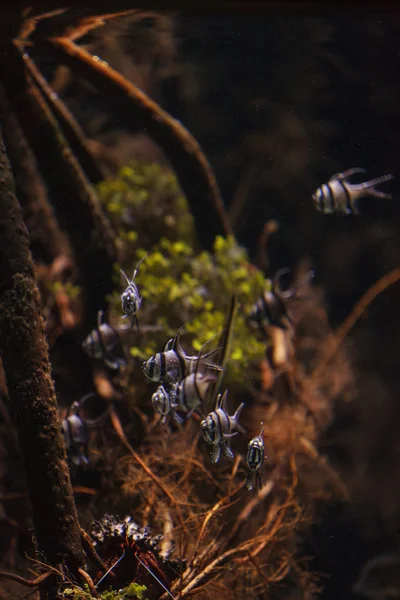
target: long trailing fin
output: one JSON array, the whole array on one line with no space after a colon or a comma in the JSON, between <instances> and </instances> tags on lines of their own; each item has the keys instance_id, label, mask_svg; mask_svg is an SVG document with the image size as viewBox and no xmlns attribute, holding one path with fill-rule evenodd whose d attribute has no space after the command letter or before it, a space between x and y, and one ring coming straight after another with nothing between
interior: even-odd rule
<instances>
[{"instance_id":1,"label":"long trailing fin","mask_svg":"<svg viewBox=\"0 0 400 600\"><path fill-rule=\"evenodd\" d=\"M343 180L348 178L357 173L366 173L366 169L358 167L354 168L351 168L343 172L339 173L337 173L330 178L329 182L336 180Z\"/></svg>"},{"instance_id":2,"label":"long trailing fin","mask_svg":"<svg viewBox=\"0 0 400 600\"><path fill-rule=\"evenodd\" d=\"M354 185L358 189L367 189L372 187L381 183L385 183L386 182L394 179L394 176L391 174L386 174L384 175L362 183Z\"/></svg>"},{"instance_id":3,"label":"long trailing fin","mask_svg":"<svg viewBox=\"0 0 400 600\"><path fill-rule=\"evenodd\" d=\"M127 285L129 286L131 282L125 273L121 268L120 271L125 280Z\"/></svg>"},{"instance_id":4,"label":"long trailing fin","mask_svg":"<svg viewBox=\"0 0 400 600\"><path fill-rule=\"evenodd\" d=\"M140 265L148 255L149 253L148 251L139 261L136 266L134 270L133 276L132 277L132 281L134 280L137 274L138 270L138 269Z\"/></svg>"}]
</instances>

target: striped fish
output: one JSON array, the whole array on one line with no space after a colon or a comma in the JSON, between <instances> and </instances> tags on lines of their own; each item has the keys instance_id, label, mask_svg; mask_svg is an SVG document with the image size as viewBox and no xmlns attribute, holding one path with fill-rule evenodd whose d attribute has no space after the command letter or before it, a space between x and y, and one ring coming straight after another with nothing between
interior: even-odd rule
<instances>
[{"instance_id":1,"label":"striped fish","mask_svg":"<svg viewBox=\"0 0 400 600\"><path fill-rule=\"evenodd\" d=\"M227 440L235 435L239 432L245 433L238 421L239 417L244 406L244 402L240 404L233 416L231 416L223 409L227 396L227 389L223 394L219 394L216 402L215 411L211 412L200 424L202 436L206 442L213 446L210 455L213 463L217 463L220 457L221 448L226 456L231 459L234 459L234 454L227 444ZM234 431L236 428L238 431Z\"/></svg>"},{"instance_id":2,"label":"striped fish","mask_svg":"<svg viewBox=\"0 0 400 600\"><path fill-rule=\"evenodd\" d=\"M108 410L95 419L84 419L79 413L86 401L96 396L96 393L91 392L82 397L79 401L73 402L69 408L66 417L62 419L61 431L69 460L75 466L84 466L89 464L88 451L89 429L101 425L108 416Z\"/></svg>"},{"instance_id":3,"label":"striped fish","mask_svg":"<svg viewBox=\"0 0 400 600\"><path fill-rule=\"evenodd\" d=\"M123 318L127 318L132 317L131 326L135 325L139 331L139 323L136 312L140 309L142 301L137 286L134 281L140 265L148 254L147 252L138 263L130 280L121 268L121 273L126 282L127 286L121 297L121 301L123 313L124 313Z\"/></svg>"},{"instance_id":4,"label":"striped fish","mask_svg":"<svg viewBox=\"0 0 400 600\"><path fill-rule=\"evenodd\" d=\"M307 283L314 276L314 272L310 271L304 276L299 285L287 290L282 290L280 284L280 280L282 276L291 272L289 268L283 268L278 270L262 295L254 305L248 318L248 322L251 327L256 327L265 333L265 327L274 326L285 330L292 329L292 322L288 312L286 301L297 296L299 289Z\"/></svg>"},{"instance_id":5,"label":"striped fish","mask_svg":"<svg viewBox=\"0 0 400 600\"><path fill-rule=\"evenodd\" d=\"M339 214L343 215L356 214L360 214L357 203L360 198L369 196L377 198L387 199L391 199L391 195L383 192L376 189L375 186L393 179L393 175L389 174L364 182L357 184L352 184L348 180L353 174L360 173L366 173L365 169L359 168L351 168L342 173L338 173L332 176L329 181L318 188L313 195L312 199L317 210L326 214Z\"/></svg>"},{"instance_id":6,"label":"striped fish","mask_svg":"<svg viewBox=\"0 0 400 600\"><path fill-rule=\"evenodd\" d=\"M180 328L175 337L168 341L164 347L163 351L150 358L142 364L142 369L147 378L155 382L162 383L170 393L171 390L175 396L175 390L174 386L196 370L196 366L199 360L199 356L187 356L178 339L182 328ZM201 369L208 368L215 371L222 371L221 367L213 363L207 361L203 362L206 358L216 353L219 349L218 348L201 356ZM176 400L172 398L173 403Z\"/></svg>"},{"instance_id":7,"label":"striped fish","mask_svg":"<svg viewBox=\"0 0 400 600\"><path fill-rule=\"evenodd\" d=\"M63 436L65 446L69 459L74 466L84 466L89 464L88 453L88 448L89 434L87 425L83 419L78 414L81 407L80 402L73 402L69 409L66 417L62 419L61 432Z\"/></svg>"},{"instance_id":8,"label":"striped fish","mask_svg":"<svg viewBox=\"0 0 400 600\"><path fill-rule=\"evenodd\" d=\"M125 366L127 362L126 356L120 338L120 329L112 327L106 320L104 316L104 311L99 311L97 328L91 331L85 339L82 345L83 349L91 358L102 359L109 368L115 370L119 370L121 366Z\"/></svg>"},{"instance_id":9,"label":"striped fish","mask_svg":"<svg viewBox=\"0 0 400 600\"><path fill-rule=\"evenodd\" d=\"M246 480L246 486L249 491L255 490L260 492L263 482L259 471L263 465L265 456L264 455L264 439L263 441L264 428L262 422L259 435L252 438L248 445L248 448L246 458L246 463L249 470Z\"/></svg>"}]
</instances>

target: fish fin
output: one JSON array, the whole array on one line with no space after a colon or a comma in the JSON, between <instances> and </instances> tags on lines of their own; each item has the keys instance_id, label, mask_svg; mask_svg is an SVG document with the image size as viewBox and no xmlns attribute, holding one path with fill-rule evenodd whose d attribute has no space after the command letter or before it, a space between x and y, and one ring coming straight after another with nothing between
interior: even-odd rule
<instances>
[{"instance_id":1,"label":"fish fin","mask_svg":"<svg viewBox=\"0 0 400 600\"><path fill-rule=\"evenodd\" d=\"M222 444L222 445L225 456L231 460L235 459L234 458L234 455L232 451L226 443Z\"/></svg>"},{"instance_id":2,"label":"fish fin","mask_svg":"<svg viewBox=\"0 0 400 600\"><path fill-rule=\"evenodd\" d=\"M253 490L253 473L251 470L246 477L245 485L248 490L251 491Z\"/></svg>"},{"instance_id":3,"label":"fish fin","mask_svg":"<svg viewBox=\"0 0 400 600\"><path fill-rule=\"evenodd\" d=\"M243 409L246 403L242 402L237 409L232 418L234 422L236 427L241 433L245 433L247 431L239 424L238 420Z\"/></svg>"},{"instance_id":4,"label":"fish fin","mask_svg":"<svg viewBox=\"0 0 400 600\"><path fill-rule=\"evenodd\" d=\"M180 335L182 330L184 326L182 325L178 330L175 336L172 341L171 350L174 350L178 355L182 356L186 355L180 343Z\"/></svg>"},{"instance_id":5,"label":"fish fin","mask_svg":"<svg viewBox=\"0 0 400 600\"><path fill-rule=\"evenodd\" d=\"M344 180L352 176L353 174L358 173L366 173L366 170L358 167L359 168L352 168L340 173L337 173L330 178L329 182L337 180Z\"/></svg>"},{"instance_id":6,"label":"fish fin","mask_svg":"<svg viewBox=\"0 0 400 600\"><path fill-rule=\"evenodd\" d=\"M217 398L216 405L216 410L221 409L219 408L223 409L224 404L226 400L228 392L226 389L225 392L223 394L219 394Z\"/></svg>"},{"instance_id":7,"label":"fish fin","mask_svg":"<svg viewBox=\"0 0 400 600\"><path fill-rule=\"evenodd\" d=\"M134 280L137 274L138 270L138 269L140 265L148 255L149 253L148 251L139 261L136 266L132 277L132 281Z\"/></svg>"},{"instance_id":8,"label":"fish fin","mask_svg":"<svg viewBox=\"0 0 400 600\"><path fill-rule=\"evenodd\" d=\"M220 445L218 444L213 445L213 446L210 454L212 463L217 463L220 457L220 450L221 452Z\"/></svg>"},{"instance_id":9,"label":"fish fin","mask_svg":"<svg viewBox=\"0 0 400 600\"><path fill-rule=\"evenodd\" d=\"M173 410L172 415L174 420L179 426L183 426L184 422L183 418L174 411Z\"/></svg>"},{"instance_id":10,"label":"fish fin","mask_svg":"<svg viewBox=\"0 0 400 600\"><path fill-rule=\"evenodd\" d=\"M205 354L203 354L201 355L201 359L204 359L216 353L220 350L221 350L221 347L218 347L214 349ZM210 340L207 342L208 343Z\"/></svg>"},{"instance_id":11,"label":"fish fin","mask_svg":"<svg viewBox=\"0 0 400 600\"><path fill-rule=\"evenodd\" d=\"M97 326L99 330L101 326L104 322L104 312L103 310L99 310L98 312L97 319Z\"/></svg>"},{"instance_id":12,"label":"fish fin","mask_svg":"<svg viewBox=\"0 0 400 600\"><path fill-rule=\"evenodd\" d=\"M120 271L126 282L128 286L129 286L131 282L125 273L121 268Z\"/></svg>"},{"instance_id":13,"label":"fish fin","mask_svg":"<svg viewBox=\"0 0 400 600\"><path fill-rule=\"evenodd\" d=\"M238 431L235 432L226 434L224 434L224 438L230 438L235 436L238 435Z\"/></svg>"},{"instance_id":14,"label":"fish fin","mask_svg":"<svg viewBox=\"0 0 400 600\"><path fill-rule=\"evenodd\" d=\"M223 366L217 365L213 363L206 362L205 365L210 369L214 371L221 372L225 371L224 370Z\"/></svg>"}]
</instances>

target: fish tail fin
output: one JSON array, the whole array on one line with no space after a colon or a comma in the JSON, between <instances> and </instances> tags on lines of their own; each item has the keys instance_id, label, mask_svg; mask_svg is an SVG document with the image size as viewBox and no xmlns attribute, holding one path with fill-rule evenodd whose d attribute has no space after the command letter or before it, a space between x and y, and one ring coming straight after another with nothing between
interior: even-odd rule
<instances>
[{"instance_id":1,"label":"fish tail fin","mask_svg":"<svg viewBox=\"0 0 400 600\"><path fill-rule=\"evenodd\" d=\"M251 491L253 490L253 472L250 471L247 476L246 479L245 485L248 490Z\"/></svg>"},{"instance_id":2,"label":"fish tail fin","mask_svg":"<svg viewBox=\"0 0 400 600\"><path fill-rule=\"evenodd\" d=\"M359 184L356 186L358 190L363 190L367 194L371 196L383 199L390 199L392 198L391 194L382 192L376 189L375 186L386 182L394 179L394 176L391 174L388 174L378 177L366 182Z\"/></svg>"}]
</instances>

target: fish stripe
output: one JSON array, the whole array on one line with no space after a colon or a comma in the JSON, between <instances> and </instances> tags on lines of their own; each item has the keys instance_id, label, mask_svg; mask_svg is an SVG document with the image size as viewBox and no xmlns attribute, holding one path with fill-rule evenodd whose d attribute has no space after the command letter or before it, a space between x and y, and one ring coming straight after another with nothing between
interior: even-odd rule
<instances>
[{"instance_id":1,"label":"fish stripe","mask_svg":"<svg viewBox=\"0 0 400 600\"><path fill-rule=\"evenodd\" d=\"M328 182L325 186L328 192L328 197L327 199L325 195L326 200L330 199L329 200L329 205L331 206L327 207L333 212L335 212L336 205L335 200L335 196L329 183Z\"/></svg>"},{"instance_id":2,"label":"fish stripe","mask_svg":"<svg viewBox=\"0 0 400 600\"><path fill-rule=\"evenodd\" d=\"M353 213L353 207L352 207L350 194L346 185L342 180L338 180L338 182L342 188L345 194L346 200L346 204L347 208L350 213Z\"/></svg>"}]
</instances>

